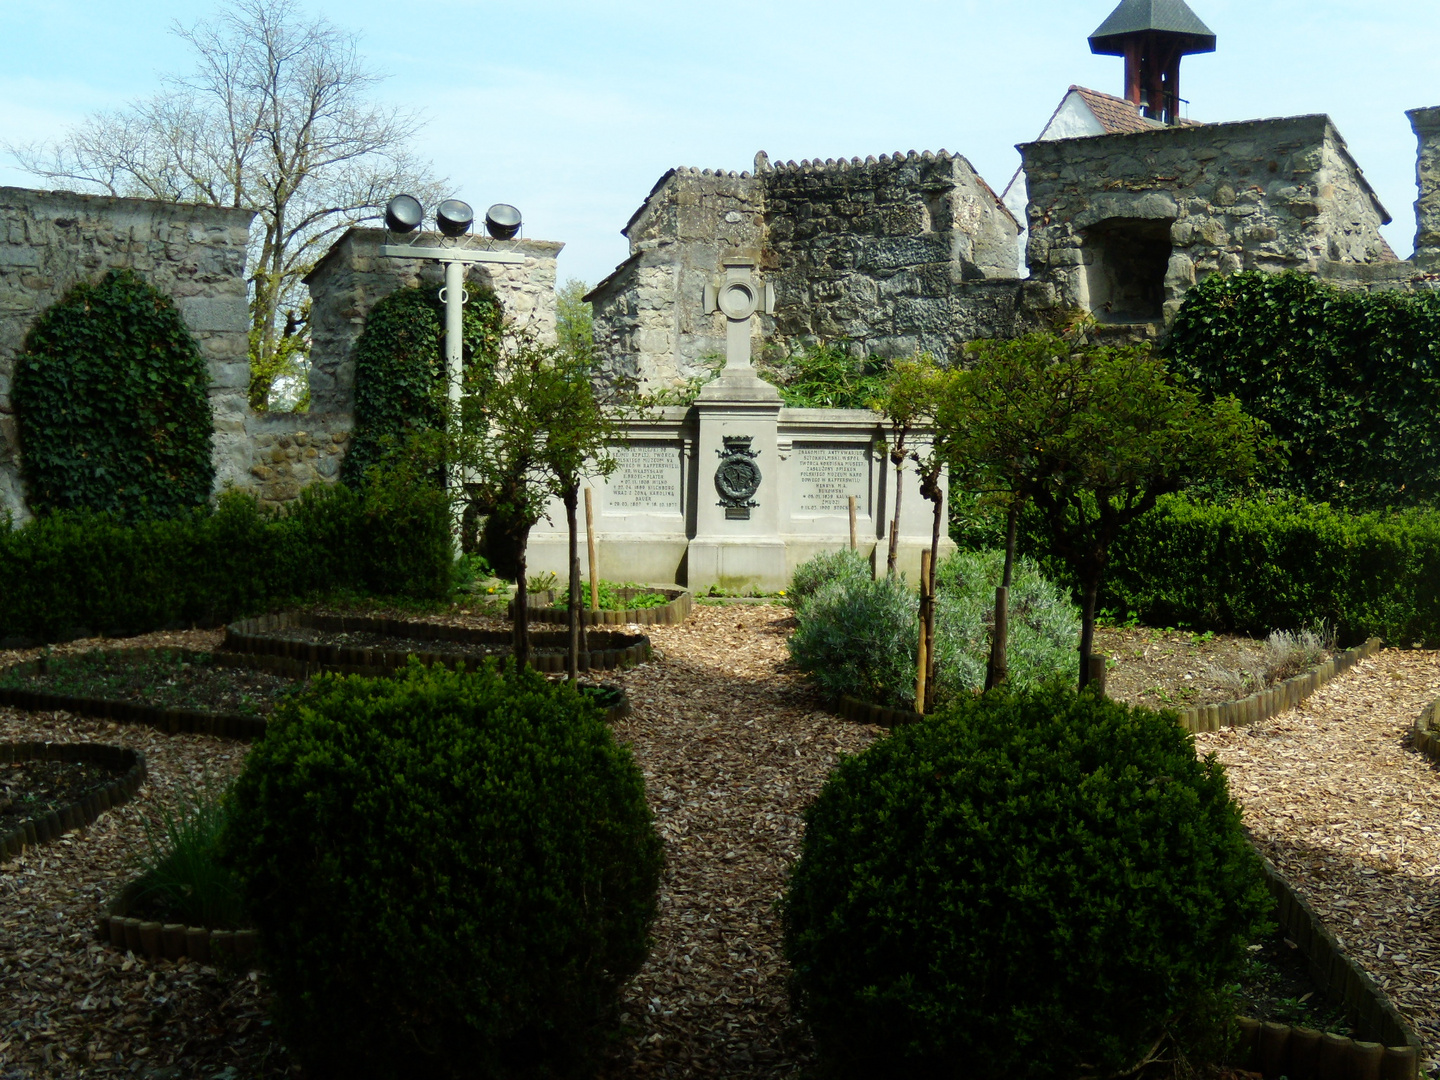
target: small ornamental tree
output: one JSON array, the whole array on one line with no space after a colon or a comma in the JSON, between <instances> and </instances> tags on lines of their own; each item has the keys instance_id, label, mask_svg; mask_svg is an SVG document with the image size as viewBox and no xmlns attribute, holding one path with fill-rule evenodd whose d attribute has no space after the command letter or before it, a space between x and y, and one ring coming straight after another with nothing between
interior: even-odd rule
<instances>
[{"instance_id":1,"label":"small ornamental tree","mask_svg":"<svg viewBox=\"0 0 1440 1080\"><path fill-rule=\"evenodd\" d=\"M17 415L22 466L31 508L37 512L83 509L108 512L125 521L172 517L207 502L215 478L212 457L213 420L207 394L209 379L204 358L173 302L130 270L117 270L94 282L82 282L43 314L30 330L15 366L13 398Z\"/></svg>"},{"instance_id":2,"label":"small ornamental tree","mask_svg":"<svg viewBox=\"0 0 1440 1080\"><path fill-rule=\"evenodd\" d=\"M978 343L972 350L973 366L960 373L937 418L954 460L1035 505L1045 523L1054 553L1072 569L1082 595L1079 685L1088 683L1098 589L1108 562L1110 546L1125 526L1153 508L1159 496L1177 491L1197 479L1243 481L1253 474L1261 444L1259 423L1242 412L1234 396L1204 400L1145 346L1074 345L1054 335L1038 334L1012 341Z\"/></svg>"}]
</instances>

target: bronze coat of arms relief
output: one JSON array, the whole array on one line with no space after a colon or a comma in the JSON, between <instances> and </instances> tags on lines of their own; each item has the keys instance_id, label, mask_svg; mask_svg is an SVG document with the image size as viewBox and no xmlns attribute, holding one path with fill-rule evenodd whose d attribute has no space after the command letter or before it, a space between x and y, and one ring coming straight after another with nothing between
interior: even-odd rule
<instances>
[{"instance_id":1,"label":"bronze coat of arms relief","mask_svg":"<svg viewBox=\"0 0 1440 1080\"><path fill-rule=\"evenodd\" d=\"M723 436L724 449L716 449L721 461L714 478L716 489L721 498L719 505L726 510L726 520L750 520L750 510L760 505L752 499L762 482L762 474L755 461L759 453L750 449L752 436Z\"/></svg>"}]
</instances>

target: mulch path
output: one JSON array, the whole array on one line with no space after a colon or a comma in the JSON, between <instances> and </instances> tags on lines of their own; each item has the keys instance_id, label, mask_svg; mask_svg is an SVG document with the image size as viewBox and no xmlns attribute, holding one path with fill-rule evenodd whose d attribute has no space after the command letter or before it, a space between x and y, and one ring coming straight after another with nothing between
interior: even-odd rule
<instances>
[{"instance_id":1,"label":"mulch path","mask_svg":"<svg viewBox=\"0 0 1440 1080\"><path fill-rule=\"evenodd\" d=\"M606 1067L607 1080L623 1077L792 1077L814 1062L810 1041L788 1011L776 902L799 846L802 811L842 753L859 752L882 732L836 720L787 661L788 609L765 605L699 606L682 627L648 627L658 660L611 677L628 687L634 710L616 729L635 749L668 856L652 955L623 996L628 1033ZM147 754L151 777L137 800L103 816L89 829L0 866L0 1079L106 1076L235 1078L284 1076L293 1068L264 1023L267 1000L261 981L190 963L151 962L120 956L94 942L95 914L127 879L145 815L206 772L222 781L240 769L244 744L54 714L0 710L0 739L91 739L136 747ZM1440 688L1440 655L1385 652L1328 686L1306 706L1255 730L1201 736L1201 747L1233 757L1232 781L1258 839L1324 914L1361 922L1347 929L1332 921L1348 949L1384 980L1436 1054L1440 1049L1440 1020L1427 1011L1440 970L1435 954L1436 877L1440 866L1440 806L1435 769L1401 745L1402 732ZM215 632L194 632L114 645L174 644L213 649ZM1291 804L1266 801L1283 781L1294 794ZM492 625L484 619L449 617L464 625ZM1307 770L1334 769L1327 782ZM0 653L0 667L22 657Z\"/></svg>"}]
</instances>

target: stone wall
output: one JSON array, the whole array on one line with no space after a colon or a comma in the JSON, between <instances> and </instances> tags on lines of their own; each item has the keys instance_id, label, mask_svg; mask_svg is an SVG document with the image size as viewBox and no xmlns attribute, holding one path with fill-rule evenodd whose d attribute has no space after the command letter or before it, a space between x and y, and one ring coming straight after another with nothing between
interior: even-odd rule
<instances>
[{"instance_id":1,"label":"stone wall","mask_svg":"<svg viewBox=\"0 0 1440 1080\"><path fill-rule=\"evenodd\" d=\"M785 350L813 340L850 339L864 355L907 356L920 347L947 358L957 342L1012 332L1021 293L1016 282L1016 222L963 156L913 152L860 160L771 164L763 153L757 156L753 174L678 168L663 176L623 231L631 245L631 257L588 295L594 305L597 354L610 381L636 380L649 391L677 386L707 372L707 359L725 354L725 317L703 312L704 286L719 275L723 257L753 257L777 288L777 316L754 323L755 346L764 340Z\"/></svg>"},{"instance_id":2,"label":"stone wall","mask_svg":"<svg viewBox=\"0 0 1440 1080\"><path fill-rule=\"evenodd\" d=\"M336 483L353 426L353 415L349 413L251 413L246 418L247 445L250 453L246 477L235 486L252 491L262 505L276 507L298 498L302 489L314 483Z\"/></svg>"},{"instance_id":3,"label":"stone wall","mask_svg":"<svg viewBox=\"0 0 1440 1080\"><path fill-rule=\"evenodd\" d=\"M1378 229L1390 219L1327 116L1315 116L1181 127L1148 132L1029 143L1020 147L1030 195L1028 260L1032 275L1053 291L1049 303L1087 309L1103 322L1157 324L1172 319L1189 287L1214 272L1300 269L1321 275L1327 268L1397 262Z\"/></svg>"},{"instance_id":4,"label":"stone wall","mask_svg":"<svg viewBox=\"0 0 1440 1080\"><path fill-rule=\"evenodd\" d=\"M604 377L612 385L636 383L651 391L672 388L706 373L713 358L723 357L726 347L726 321L723 315L703 312L704 286L721 273L720 259L733 255L763 261L764 205L762 185L753 174L687 168L667 171L621 232L630 240L631 256L587 295L594 307L596 352ZM755 345L758 349L762 332L772 329L768 323L755 326Z\"/></svg>"},{"instance_id":5,"label":"stone wall","mask_svg":"<svg viewBox=\"0 0 1440 1080\"><path fill-rule=\"evenodd\" d=\"M443 283L443 265L431 259L392 258L381 254L381 246L397 242L383 229L350 228L331 248L305 280L310 290L312 339L310 381L312 414L350 413L353 409L354 375L353 348L363 330L367 314L380 299L399 288L425 283L439 289ZM485 280L495 290L511 332L530 334L542 342L553 343L556 337L556 257L563 247L562 243L521 239L486 242L488 249L525 255L524 265L471 265L466 281ZM438 234L420 236L421 245L438 243Z\"/></svg>"},{"instance_id":6,"label":"stone wall","mask_svg":"<svg viewBox=\"0 0 1440 1080\"><path fill-rule=\"evenodd\" d=\"M1417 172L1418 197L1415 206L1417 225L1414 260L1418 269L1429 272L1440 270L1440 106L1411 110L1408 114L1418 139Z\"/></svg>"},{"instance_id":7,"label":"stone wall","mask_svg":"<svg viewBox=\"0 0 1440 1080\"><path fill-rule=\"evenodd\" d=\"M945 152L911 153L877 158L780 164L762 170L767 229L765 258L780 297L775 328L781 345L801 341L849 339L865 354L900 358L924 349L946 359L957 343L973 336L977 325L996 326L994 313L971 310L976 297L958 287L967 282L1015 279L1017 223L965 158Z\"/></svg>"},{"instance_id":8,"label":"stone wall","mask_svg":"<svg viewBox=\"0 0 1440 1080\"><path fill-rule=\"evenodd\" d=\"M248 370L247 340L249 325L244 266L251 212L223 208L0 187L0 520L8 514L17 524L29 519L19 467L17 430L10 395L15 359L34 320L80 281L96 279L111 269L131 268L174 300L208 362L216 436L214 447L217 486L247 481L251 462L245 423Z\"/></svg>"}]
</instances>

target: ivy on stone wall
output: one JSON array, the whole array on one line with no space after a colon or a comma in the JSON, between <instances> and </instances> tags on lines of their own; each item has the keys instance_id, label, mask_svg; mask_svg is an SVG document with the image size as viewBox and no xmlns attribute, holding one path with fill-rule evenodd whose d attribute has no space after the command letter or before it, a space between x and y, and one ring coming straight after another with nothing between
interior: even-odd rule
<instances>
[{"instance_id":1,"label":"ivy on stone wall","mask_svg":"<svg viewBox=\"0 0 1440 1080\"><path fill-rule=\"evenodd\" d=\"M1342 290L1297 273L1244 272L1227 277L1213 276L1189 291L1171 333L1168 348L1176 367L1216 394L1235 394L1246 412L1264 421L1288 450L1288 464L1275 463L1261 482L1315 499L1364 508L1435 502L1440 495L1440 325L1440 293L1367 293Z\"/></svg>"},{"instance_id":2,"label":"ivy on stone wall","mask_svg":"<svg viewBox=\"0 0 1440 1080\"><path fill-rule=\"evenodd\" d=\"M379 301L370 312L355 348L355 429L342 468L342 478L352 485L363 481L367 469L404 444L408 434L437 429L443 420L445 319L444 308L433 285L400 289ZM486 285L468 282L463 327L463 362L467 369L478 363L492 368L498 358L502 312L497 296Z\"/></svg>"},{"instance_id":3,"label":"ivy on stone wall","mask_svg":"<svg viewBox=\"0 0 1440 1080\"><path fill-rule=\"evenodd\" d=\"M213 484L212 442L213 422L207 394L209 376L198 346L171 299L128 270L118 270L94 282L82 282L38 318L16 360L13 395L29 506L35 512L78 509L109 512L126 521L172 517L207 501Z\"/></svg>"}]
</instances>

